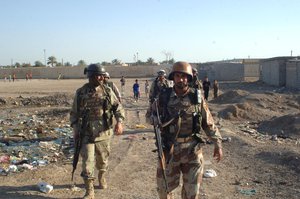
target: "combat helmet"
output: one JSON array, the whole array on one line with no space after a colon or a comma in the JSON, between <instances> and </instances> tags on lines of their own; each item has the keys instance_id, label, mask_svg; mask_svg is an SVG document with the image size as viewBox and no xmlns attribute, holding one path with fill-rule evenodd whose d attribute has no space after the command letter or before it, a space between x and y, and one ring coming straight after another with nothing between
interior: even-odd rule
<instances>
[{"instance_id":1,"label":"combat helmet","mask_svg":"<svg viewBox=\"0 0 300 199\"><path fill-rule=\"evenodd\" d=\"M188 75L188 81L192 81L193 76L192 69L191 65L190 64L186 62L181 61L179 62L174 63L172 70L172 71L169 75L168 79L170 80L174 80L174 73L176 72L183 73L187 75Z\"/></svg>"},{"instance_id":2,"label":"combat helmet","mask_svg":"<svg viewBox=\"0 0 300 199\"><path fill-rule=\"evenodd\" d=\"M104 75L106 79L107 78L110 79L110 74L107 72L106 71Z\"/></svg>"},{"instance_id":3,"label":"combat helmet","mask_svg":"<svg viewBox=\"0 0 300 199\"><path fill-rule=\"evenodd\" d=\"M166 74L165 70L162 69L157 72L158 76L166 76Z\"/></svg>"},{"instance_id":4,"label":"combat helmet","mask_svg":"<svg viewBox=\"0 0 300 199\"><path fill-rule=\"evenodd\" d=\"M105 71L106 72L104 67L98 64L91 64L86 68L84 70L84 74L86 74L88 78L90 78L97 75L105 75Z\"/></svg>"}]
</instances>

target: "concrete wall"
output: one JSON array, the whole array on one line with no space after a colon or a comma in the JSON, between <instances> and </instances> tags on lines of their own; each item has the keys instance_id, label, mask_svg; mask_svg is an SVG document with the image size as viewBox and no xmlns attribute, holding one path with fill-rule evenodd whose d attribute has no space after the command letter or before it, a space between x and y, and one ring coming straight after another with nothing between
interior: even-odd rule
<instances>
[{"instance_id":1,"label":"concrete wall","mask_svg":"<svg viewBox=\"0 0 300 199\"><path fill-rule=\"evenodd\" d=\"M261 62L261 80L266 83L271 85L278 86L286 86L286 64L288 60L292 58L293 57L276 57L268 59L267 59Z\"/></svg>"},{"instance_id":2,"label":"concrete wall","mask_svg":"<svg viewBox=\"0 0 300 199\"><path fill-rule=\"evenodd\" d=\"M62 77L67 79L80 78L84 78L86 77L83 73L85 67L75 66L73 67L36 67L20 68L4 69L0 69L0 77L4 79L4 76L12 75L15 72L17 79L25 79L27 73L32 73L33 79L57 79L60 73L64 76ZM128 77L155 77L160 69L166 70L167 74L171 71L172 65L159 65L161 66L154 65L149 66L106 66L106 71L109 72L111 77L119 77L123 76Z\"/></svg>"},{"instance_id":3,"label":"concrete wall","mask_svg":"<svg viewBox=\"0 0 300 199\"><path fill-rule=\"evenodd\" d=\"M260 74L260 59L253 59L249 60L245 59L244 61L243 59L244 69L244 80L249 81L255 81L259 80Z\"/></svg>"},{"instance_id":4,"label":"concrete wall","mask_svg":"<svg viewBox=\"0 0 300 199\"><path fill-rule=\"evenodd\" d=\"M300 60L295 60L297 61L288 61L286 65L286 85L287 87L300 89Z\"/></svg>"},{"instance_id":5,"label":"concrete wall","mask_svg":"<svg viewBox=\"0 0 300 199\"><path fill-rule=\"evenodd\" d=\"M200 65L199 78L203 80L205 76L209 76L208 77L211 81L215 79L219 81L243 81L244 79L244 65L241 63L206 63Z\"/></svg>"}]
</instances>

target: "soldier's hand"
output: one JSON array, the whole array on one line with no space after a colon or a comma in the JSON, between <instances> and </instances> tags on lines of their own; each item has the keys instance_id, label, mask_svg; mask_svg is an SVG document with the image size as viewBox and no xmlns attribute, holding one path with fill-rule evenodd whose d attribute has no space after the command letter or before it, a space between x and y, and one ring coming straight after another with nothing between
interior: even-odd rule
<instances>
[{"instance_id":1,"label":"soldier's hand","mask_svg":"<svg viewBox=\"0 0 300 199\"><path fill-rule=\"evenodd\" d=\"M116 135L121 135L123 132L123 128L122 123L118 122L117 122L115 126L115 127L114 131Z\"/></svg>"},{"instance_id":2,"label":"soldier's hand","mask_svg":"<svg viewBox=\"0 0 300 199\"><path fill-rule=\"evenodd\" d=\"M218 163L223 157L223 155L222 148L215 147L214 150L213 158L214 157L215 157Z\"/></svg>"}]
</instances>

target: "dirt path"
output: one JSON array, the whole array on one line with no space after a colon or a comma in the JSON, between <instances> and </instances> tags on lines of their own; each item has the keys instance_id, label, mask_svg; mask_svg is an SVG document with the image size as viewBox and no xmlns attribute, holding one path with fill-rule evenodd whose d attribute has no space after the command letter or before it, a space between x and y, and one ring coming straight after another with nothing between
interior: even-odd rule
<instances>
[{"instance_id":1,"label":"dirt path","mask_svg":"<svg viewBox=\"0 0 300 199\"><path fill-rule=\"evenodd\" d=\"M271 87L258 83L221 83L222 94L220 98L209 102L211 109L224 138L231 138L230 142L226 141L223 143L224 151L224 160L218 164L212 159L213 146L208 144L204 147L205 155L205 169L213 169L218 173L216 178L204 178L202 189L202 198L208 199L217 198L300 198L300 123L299 119L300 109L300 92ZM147 108L147 99L143 93L139 102L134 102L132 98L132 86L135 79L128 79L123 103L126 111L125 133L120 136L114 136L112 143L112 149L107 177L109 188L105 190L96 190L96 198L111 199L157 199L155 176L156 170L157 154L152 152L155 147L152 127L146 124L144 116ZM29 82L21 80L13 83L0 82L0 101L7 101L1 104L1 125L0 138L4 130L10 133L9 129L15 128L18 134L25 125L20 122L33 115L44 120L45 129L49 129L45 136L57 136L56 127L62 128L68 125L68 113L75 90L83 84L86 80L33 80ZM32 198L36 199L59 198L79 198L83 196L84 192L82 181L79 175L80 171L80 164L75 174L75 181L79 190L71 189L71 165L67 153L58 157L58 161L43 167L39 167L35 170L27 170L16 173L11 173L7 176L0 176L0 198ZM54 186L54 190L48 194L41 193L36 186L39 181L44 181ZM4 147L0 147L0 156L6 153ZM176 189L176 198L180 198L180 189ZM144 92L144 79L141 79L141 88ZM264 134L257 132L260 128L264 130ZM119 79L112 79L119 86ZM280 123L286 124L284 129ZM30 130L22 129L24 133ZM98 183L95 183L97 189Z\"/></svg>"}]
</instances>

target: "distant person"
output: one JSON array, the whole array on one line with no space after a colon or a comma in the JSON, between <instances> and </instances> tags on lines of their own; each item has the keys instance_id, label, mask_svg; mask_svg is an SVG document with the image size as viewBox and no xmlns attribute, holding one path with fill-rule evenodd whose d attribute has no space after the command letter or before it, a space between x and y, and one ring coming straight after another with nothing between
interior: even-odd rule
<instances>
[{"instance_id":1,"label":"distant person","mask_svg":"<svg viewBox=\"0 0 300 199\"><path fill-rule=\"evenodd\" d=\"M135 83L133 86L133 92L135 101L137 102L139 98L140 93L140 89L138 81L138 78L137 80L136 78Z\"/></svg>"},{"instance_id":2,"label":"distant person","mask_svg":"<svg viewBox=\"0 0 300 199\"><path fill-rule=\"evenodd\" d=\"M204 96L205 100L208 100L210 85L211 87L210 82L210 80L209 82L207 75L204 80L202 85L203 85Z\"/></svg>"},{"instance_id":3,"label":"distant person","mask_svg":"<svg viewBox=\"0 0 300 199\"><path fill-rule=\"evenodd\" d=\"M62 73L59 73L57 80L58 78L58 80L62 79Z\"/></svg>"},{"instance_id":4,"label":"distant person","mask_svg":"<svg viewBox=\"0 0 300 199\"><path fill-rule=\"evenodd\" d=\"M111 88L115 94L119 101L120 103L121 101L121 95L118 88L117 87L113 82L109 81L110 77L110 74L107 72L105 72L104 79L104 84Z\"/></svg>"},{"instance_id":5,"label":"distant person","mask_svg":"<svg viewBox=\"0 0 300 199\"><path fill-rule=\"evenodd\" d=\"M123 75L120 80L121 84L121 93L124 98L125 86L126 81Z\"/></svg>"},{"instance_id":6,"label":"distant person","mask_svg":"<svg viewBox=\"0 0 300 199\"><path fill-rule=\"evenodd\" d=\"M13 81L12 80L12 75L10 73L9 78L9 82Z\"/></svg>"},{"instance_id":7,"label":"distant person","mask_svg":"<svg viewBox=\"0 0 300 199\"><path fill-rule=\"evenodd\" d=\"M218 97L219 88L219 84L217 80L214 80L213 86L214 92L214 99Z\"/></svg>"},{"instance_id":8,"label":"distant person","mask_svg":"<svg viewBox=\"0 0 300 199\"><path fill-rule=\"evenodd\" d=\"M146 80L145 85L145 93L146 97L148 97L150 86L148 80Z\"/></svg>"},{"instance_id":9,"label":"distant person","mask_svg":"<svg viewBox=\"0 0 300 199\"><path fill-rule=\"evenodd\" d=\"M202 84L201 80L198 79L198 70L196 68L192 68L193 78L191 84L190 82L190 87L197 89L199 89L201 92L202 88Z\"/></svg>"},{"instance_id":10,"label":"distant person","mask_svg":"<svg viewBox=\"0 0 300 199\"><path fill-rule=\"evenodd\" d=\"M32 80L32 72L30 72L29 75L29 80Z\"/></svg>"},{"instance_id":11,"label":"distant person","mask_svg":"<svg viewBox=\"0 0 300 199\"><path fill-rule=\"evenodd\" d=\"M16 75L17 74L13 73L12 77L13 83L16 79Z\"/></svg>"},{"instance_id":12,"label":"distant person","mask_svg":"<svg viewBox=\"0 0 300 199\"><path fill-rule=\"evenodd\" d=\"M29 79L29 75L30 74L26 73L26 78L25 76L27 82Z\"/></svg>"},{"instance_id":13,"label":"distant person","mask_svg":"<svg viewBox=\"0 0 300 199\"><path fill-rule=\"evenodd\" d=\"M4 74L4 82L8 81L7 80L7 74Z\"/></svg>"}]
</instances>

